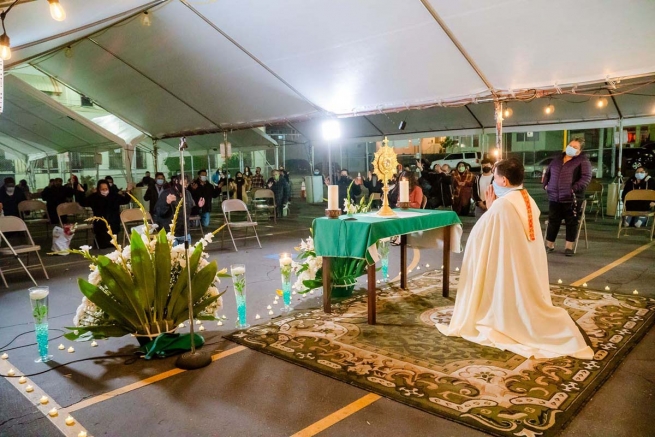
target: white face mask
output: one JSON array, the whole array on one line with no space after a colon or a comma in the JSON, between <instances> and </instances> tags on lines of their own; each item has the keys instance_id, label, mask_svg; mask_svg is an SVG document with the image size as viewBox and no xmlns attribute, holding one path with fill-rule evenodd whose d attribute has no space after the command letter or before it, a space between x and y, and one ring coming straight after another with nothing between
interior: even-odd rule
<instances>
[{"instance_id":1,"label":"white face mask","mask_svg":"<svg viewBox=\"0 0 655 437\"><path fill-rule=\"evenodd\" d=\"M206 182L207 180L207 176L200 176L200 180L203 182Z\"/></svg>"},{"instance_id":2,"label":"white face mask","mask_svg":"<svg viewBox=\"0 0 655 437\"><path fill-rule=\"evenodd\" d=\"M104 190L100 191L100 193L101 195L106 197L107 195L108 197L109 192L108 190L104 191L106 190Z\"/></svg>"},{"instance_id":3,"label":"white face mask","mask_svg":"<svg viewBox=\"0 0 655 437\"><path fill-rule=\"evenodd\" d=\"M567 156L572 157L576 156L578 154L579 150L569 145L569 146L566 147L566 151L565 152Z\"/></svg>"},{"instance_id":4,"label":"white face mask","mask_svg":"<svg viewBox=\"0 0 655 437\"><path fill-rule=\"evenodd\" d=\"M13 195L15 191L15 187L6 187L6 192L9 196Z\"/></svg>"},{"instance_id":5,"label":"white face mask","mask_svg":"<svg viewBox=\"0 0 655 437\"><path fill-rule=\"evenodd\" d=\"M162 185L164 184L164 180L162 179L156 179L156 184L161 186Z\"/></svg>"},{"instance_id":6,"label":"white face mask","mask_svg":"<svg viewBox=\"0 0 655 437\"><path fill-rule=\"evenodd\" d=\"M635 176L637 180L643 180L645 178L646 174L642 172L638 172L640 173L635 173Z\"/></svg>"},{"instance_id":7,"label":"white face mask","mask_svg":"<svg viewBox=\"0 0 655 437\"><path fill-rule=\"evenodd\" d=\"M512 191L520 189L521 188L515 187L506 187L498 185L494 179L492 183L494 190L495 195L500 198Z\"/></svg>"}]
</instances>

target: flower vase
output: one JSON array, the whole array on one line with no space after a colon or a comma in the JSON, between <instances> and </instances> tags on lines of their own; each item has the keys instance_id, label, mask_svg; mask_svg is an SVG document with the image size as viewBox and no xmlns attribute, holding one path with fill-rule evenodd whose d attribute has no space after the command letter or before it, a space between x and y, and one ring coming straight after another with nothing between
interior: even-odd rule
<instances>
[{"instance_id":1,"label":"flower vase","mask_svg":"<svg viewBox=\"0 0 655 437\"><path fill-rule=\"evenodd\" d=\"M389 278L388 265L389 267L389 246L390 242L386 239L377 241L377 247L378 253L380 257L382 276L382 282L388 282Z\"/></svg>"},{"instance_id":2,"label":"flower vase","mask_svg":"<svg viewBox=\"0 0 655 437\"><path fill-rule=\"evenodd\" d=\"M280 255L280 266L282 289L282 294L284 305L281 311L284 313L288 313L291 309L291 283L292 261L290 254L285 253Z\"/></svg>"},{"instance_id":3,"label":"flower vase","mask_svg":"<svg viewBox=\"0 0 655 437\"><path fill-rule=\"evenodd\" d=\"M237 306L237 318L236 329L244 329L251 326L247 324L246 313L246 288L245 265L241 264L231 265L231 271L234 287Z\"/></svg>"},{"instance_id":4,"label":"flower vase","mask_svg":"<svg viewBox=\"0 0 655 437\"><path fill-rule=\"evenodd\" d=\"M34 362L48 362L53 356L48 354L48 312L49 308L48 303L49 287L45 286L40 287L33 287L29 289L29 294L35 326L36 337L39 356Z\"/></svg>"}]
</instances>

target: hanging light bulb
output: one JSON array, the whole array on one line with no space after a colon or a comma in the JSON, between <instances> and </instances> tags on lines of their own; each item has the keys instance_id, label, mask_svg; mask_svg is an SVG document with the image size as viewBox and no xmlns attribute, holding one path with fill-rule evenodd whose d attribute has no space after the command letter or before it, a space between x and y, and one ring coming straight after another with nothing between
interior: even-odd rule
<instances>
[{"instance_id":1,"label":"hanging light bulb","mask_svg":"<svg viewBox=\"0 0 655 437\"><path fill-rule=\"evenodd\" d=\"M66 16L65 10L63 8L59 2L59 0L48 0L50 8L50 12L53 19L57 21L61 21L65 20Z\"/></svg>"},{"instance_id":2,"label":"hanging light bulb","mask_svg":"<svg viewBox=\"0 0 655 437\"><path fill-rule=\"evenodd\" d=\"M601 109L607 106L608 102L606 98L602 97L597 99L596 104L597 108Z\"/></svg>"},{"instance_id":3,"label":"hanging light bulb","mask_svg":"<svg viewBox=\"0 0 655 437\"><path fill-rule=\"evenodd\" d=\"M141 16L141 24L145 27L150 27L151 25L151 21L149 13L146 11L144 11Z\"/></svg>"},{"instance_id":4,"label":"hanging light bulb","mask_svg":"<svg viewBox=\"0 0 655 437\"><path fill-rule=\"evenodd\" d=\"M548 104L544 109L545 114L549 115L554 113L555 111L555 109L553 105L552 104Z\"/></svg>"},{"instance_id":5,"label":"hanging light bulb","mask_svg":"<svg viewBox=\"0 0 655 437\"><path fill-rule=\"evenodd\" d=\"M66 58L71 58L73 57L73 53L72 48L71 46L67 46L65 50L64 49L64 54Z\"/></svg>"},{"instance_id":6,"label":"hanging light bulb","mask_svg":"<svg viewBox=\"0 0 655 437\"><path fill-rule=\"evenodd\" d=\"M6 34L7 33L3 33L0 37L0 58L6 61L10 59L11 59L10 39L9 38Z\"/></svg>"},{"instance_id":7,"label":"hanging light bulb","mask_svg":"<svg viewBox=\"0 0 655 437\"><path fill-rule=\"evenodd\" d=\"M506 107L503 112L503 118L508 118L512 116L513 115L513 111L511 108L507 107Z\"/></svg>"}]
</instances>

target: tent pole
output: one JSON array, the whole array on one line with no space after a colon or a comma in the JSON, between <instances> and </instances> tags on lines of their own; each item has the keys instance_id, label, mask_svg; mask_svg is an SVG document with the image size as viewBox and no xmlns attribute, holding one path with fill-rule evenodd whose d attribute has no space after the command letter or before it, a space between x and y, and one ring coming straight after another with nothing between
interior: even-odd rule
<instances>
[{"instance_id":1,"label":"tent pole","mask_svg":"<svg viewBox=\"0 0 655 437\"><path fill-rule=\"evenodd\" d=\"M276 145L275 150L275 169L279 169L279 145Z\"/></svg>"},{"instance_id":2,"label":"tent pole","mask_svg":"<svg viewBox=\"0 0 655 437\"><path fill-rule=\"evenodd\" d=\"M618 166L618 178L621 179L622 177L622 161L623 139L623 118L619 118L619 145Z\"/></svg>"},{"instance_id":3,"label":"tent pole","mask_svg":"<svg viewBox=\"0 0 655 437\"><path fill-rule=\"evenodd\" d=\"M310 140L309 144L311 152L311 161L310 166L312 173L314 172L314 168L315 156L314 146L312 142Z\"/></svg>"},{"instance_id":4,"label":"tent pole","mask_svg":"<svg viewBox=\"0 0 655 437\"><path fill-rule=\"evenodd\" d=\"M328 154L328 173L329 183L330 185L334 185L333 177L332 173L332 167L331 150L331 146L330 141L327 142Z\"/></svg>"},{"instance_id":5,"label":"tent pole","mask_svg":"<svg viewBox=\"0 0 655 437\"><path fill-rule=\"evenodd\" d=\"M153 144L153 148L154 168L156 174L158 171L158 151L157 140L155 139L152 140Z\"/></svg>"},{"instance_id":6,"label":"tent pole","mask_svg":"<svg viewBox=\"0 0 655 437\"><path fill-rule=\"evenodd\" d=\"M207 149L207 173L210 177L211 179L211 169L210 156L209 149Z\"/></svg>"},{"instance_id":7,"label":"tent pole","mask_svg":"<svg viewBox=\"0 0 655 437\"><path fill-rule=\"evenodd\" d=\"M615 177L616 173L616 146L615 139L617 130L616 127L612 127L611 146L612 144L612 157L611 155L612 160L611 175L613 177Z\"/></svg>"},{"instance_id":8,"label":"tent pole","mask_svg":"<svg viewBox=\"0 0 655 437\"><path fill-rule=\"evenodd\" d=\"M502 115L502 103L498 101L494 101L495 114L496 124L496 147L498 154L498 159L502 159L503 155L502 144L502 124L503 120Z\"/></svg>"},{"instance_id":9,"label":"tent pole","mask_svg":"<svg viewBox=\"0 0 655 437\"><path fill-rule=\"evenodd\" d=\"M600 128L599 137L599 145L598 164L598 168L596 177L600 179L601 178L603 177L603 154L605 135L605 128Z\"/></svg>"}]
</instances>

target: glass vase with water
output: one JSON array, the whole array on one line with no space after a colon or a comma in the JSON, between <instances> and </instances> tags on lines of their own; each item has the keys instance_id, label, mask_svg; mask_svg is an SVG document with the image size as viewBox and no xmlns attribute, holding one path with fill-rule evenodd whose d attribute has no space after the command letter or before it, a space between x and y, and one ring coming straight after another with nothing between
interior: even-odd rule
<instances>
[{"instance_id":1,"label":"glass vase with water","mask_svg":"<svg viewBox=\"0 0 655 437\"><path fill-rule=\"evenodd\" d=\"M48 314L49 308L48 303L49 287L45 286L40 286L38 287L33 287L29 289L29 294L35 327L36 336L39 358L34 361L36 362L48 362L53 356L48 354Z\"/></svg>"}]
</instances>

